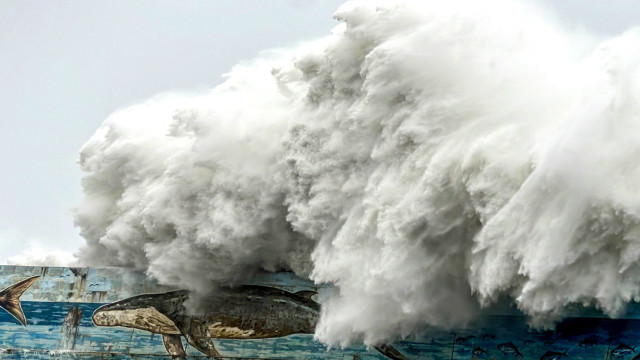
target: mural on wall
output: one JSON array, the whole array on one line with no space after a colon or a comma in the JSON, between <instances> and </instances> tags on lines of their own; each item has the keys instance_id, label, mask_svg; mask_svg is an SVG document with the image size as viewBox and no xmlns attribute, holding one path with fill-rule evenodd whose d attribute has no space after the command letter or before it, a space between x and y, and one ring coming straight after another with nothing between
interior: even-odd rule
<instances>
[{"instance_id":1,"label":"mural on wall","mask_svg":"<svg viewBox=\"0 0 640 360\"><path fill-rule=\"evenodd\" d=\"M0 311L0 359L195 359L199 358L286 359L441 359L502 360L515 359L556 360L571 359L640 360L640 306L632 303L623 318L609 320L594 309L577 309L573 316L559 323L553 330L539 331L528 326L526 317L507 304L489 311L463 329L427 329L424 334L373 349L357 346L329 350L312 336L324 295L334 290L331 286L319 287L290 273L260 274L248 285L217 291L200 314L188 316L183 311L183 304L189 295L186 291L164 287L134 271L115 269L57 268L0 266L0 306L8 311Z\"/></svg>"},{"instance_id":2,"label":"mural on wall","mask_svg":"<svg viewBox=\"0 0 640 360\"><path fill-rule=\"evenodd\" d=\"M0 306L9 313L23 325L26 326L26 320L21 306L20 299L21 295L41 276L32 276L6 288L0 292Z\"/></svg>"},{"instance_id":3,"label":"mural on wall","mask_svg":"<svg viewBox=\"0 0 640 360\"><path fill-rule=\"evenodd\" d=\"M205 355L219 359L223 356L217 351L211 339L259 339L280 337L296 334L313 334L318 320L320 305L311 298L316 292L307 290L294 293L271 287L252 285L247 285L234 288L220 289L208 301L202 315L187 316L183 304L189 296L188 291L175 291L158 294L145 294L102 306L95 311L92 318L96 326L119 326L138 329L162 335L163 342L169 354L179 358L187 356L179 337L183 336L189 344ZM397 360L408 359L390 345L375 347L381 353L391 359Z\"/></svg>"},{"instance_id":4,"label":"mural on wall","mask_svg":"<svg viewBox=\"0 0 640 360\"><path fill-rule=\"evenodd\" d=\"M299 278L292 273L258 274L250 284L217 292L201 316L186 316L183 312L183 303L188 297L188 292L159 285L142 273L130 270L113 268L109 269L0 266L0 285L7 288L0 294L9 293L21 296L24 312L14 318L8 311L0 315L0 359L77 359L181 358L185 359L208 358L297 359L408 359L390 345L382 346L375 350L358 346L341 349L329 349L313 339L313 331L318 318L320 306L312 297L320 289L307 280Z\"/></svg>"}]
</instances>

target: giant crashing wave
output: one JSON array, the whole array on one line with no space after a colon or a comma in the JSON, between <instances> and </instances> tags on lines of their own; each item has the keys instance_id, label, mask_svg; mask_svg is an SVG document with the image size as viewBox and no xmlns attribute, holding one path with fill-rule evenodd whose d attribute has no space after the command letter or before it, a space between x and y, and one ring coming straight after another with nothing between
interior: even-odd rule
<instances>
[{"instance_id":1,"label":"giant crashing wave","mask_svg":"<svg viewBox=\"0 0 640 360\"><path fill-rule=\"evenodd\" d=\"M333 283L336 289L325 303L315 337L332 346L361 340L370 345L414 334L429 325L450 327L467 323L478 309L507 296L539 326L558 320L568 304L594 305L612 317L622 313L627 302L640 299L640 191L640 29L632 29L612 39L599 39L583 32L564 30L531 3L512 1L349 1L335 13L341 24L327 37L287 51L273 51L252 62L233 67L224 83L203 96L162 96L111 115L80 151L85 198L76 211L76 222L87 242L79 256L86 264L129 266L144 269L159 281L205 294L219 284L240 282L257 269L290 269L319 283Z\"/></svg>"}]
</instances>

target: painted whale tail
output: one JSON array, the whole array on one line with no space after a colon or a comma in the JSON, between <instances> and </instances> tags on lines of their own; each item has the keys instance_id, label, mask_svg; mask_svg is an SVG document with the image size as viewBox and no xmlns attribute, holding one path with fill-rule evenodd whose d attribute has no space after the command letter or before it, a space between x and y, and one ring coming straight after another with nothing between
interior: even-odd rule
<instances>
[{"instance_id":1,"label":"painted whale tail","mask_svg":"<svg viewBox=\"0 0 640 360\"><path fill-rule=\"evenodd\" d=\"M21 306L20 299L21 295L40 277L39 275L28 278L8 287L0 292L0 306L13 316L22 324L26 327L26 319Z\"/></svg>"},{"instance_id":2,"label":"painted whale tail","mask_svg":"<svg viewBox=\"0 0 640 360\"><path fill-rule=\"evenodd\" d=\"M391 345L387 344L386 344L378 346L373 346L376 350L390 359L395 360L409 360L406 356L401 353Z\"/></svg>"}]
</instances>

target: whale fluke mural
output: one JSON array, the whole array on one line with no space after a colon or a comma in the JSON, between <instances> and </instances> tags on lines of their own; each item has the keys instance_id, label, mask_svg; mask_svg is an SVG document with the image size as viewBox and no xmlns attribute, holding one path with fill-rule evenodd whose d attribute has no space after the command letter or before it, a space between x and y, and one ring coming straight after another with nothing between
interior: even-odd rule
<instances>
[{"instance_id":1,"label":"whale fluke mural","mask_svg":"<svg viewBox=\"0 0 640 360\"><path fill-rule=\"evenodd\" d=\"M41 277L38 274L37 276L33 276L19 282L6 288L0 292L0 306L18 320L22 325L27 326L26 319L21 306L20 298L25 291L36 281Z\"/></svg>"}]
</instances>

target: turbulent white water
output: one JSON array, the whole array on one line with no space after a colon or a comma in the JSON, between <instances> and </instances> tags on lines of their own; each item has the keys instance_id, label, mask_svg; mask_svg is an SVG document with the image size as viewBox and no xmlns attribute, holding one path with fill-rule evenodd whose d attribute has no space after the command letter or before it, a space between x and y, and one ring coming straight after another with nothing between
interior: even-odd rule
<instances>
[{"instance_id":1,"label":"turbulent white water","mask_svg":"<svg viewBox=\"0 0 640 360\"><path fill-rule=\"evenodd\" d=\"M561 29L530 4L513 1L350 1L335 13L342 25L326 38L234 68L225 83L203 97L162 97L112 115L80 151L85 198L76 211L76 221L88 243L80 257L89 264L137 266L163 282L205 293L216 284L239 281L256 269L291 269L320 283L332 282L338 289L324 305L316 336L328 345L360 341L373 344L415 333L427 324L453 326L466 323L477 309L507 295L539 325L560 318L567 304L593 304L613 316L624 310L624 303L640 299L640 142L640 30L634 28L615 38L600 40Z\"/></svg>"}]
</instances>

